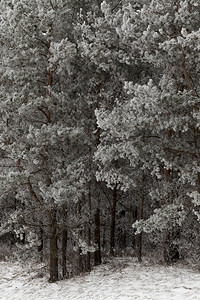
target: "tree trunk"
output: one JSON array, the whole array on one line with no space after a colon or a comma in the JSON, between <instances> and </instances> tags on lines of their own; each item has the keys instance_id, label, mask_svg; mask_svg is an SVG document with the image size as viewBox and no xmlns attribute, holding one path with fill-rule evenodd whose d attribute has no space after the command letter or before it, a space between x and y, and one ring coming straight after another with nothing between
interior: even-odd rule
<instances>
[{"instance_id":1,"label":"tree trunk","mask_svg":"<svg viewBox=\"0 0 200 300\"><path fill-rule=\"evenodd\" d=\"M142 186L141 199L140 214L140 220L143 219L143 215L144 199L144 169L142 172ZM138 246L139 250L138 248L138 259L140 263L142 260L142 231L139 235Z\"/></svg>"},{"instance_id":2,"label":"tree trunk","mask_svg":"<svg viewBox=\"0 0 200 300\"><path fill-rule=\"evenodd\" d=\"M40 260L42 263L43 259L43 246L44 248L43 235L44 235L42 221L41 224L39 228L39 235L38 233L39 239L38 252L40 256Z\"/></svg>"},{"instance_id":3,"label":"tree trunk","mask_svg":"<svg viewBox=\"0 0 200 300\"><path fill-rule=\"evenodd\" d=\"M90 248L91 244L91 182L90 180L88 187L88 198L89 214L89 219L88 234L88 245ZM91 270L91 253L89 250L87 253L87 267L86 265L87 271L89 271Z\"/></svg>"},{"instance_id":4,"label":"tree trunk","mask_svg":"<svg viewBox=\"0 0 200 300\"><path fill-rule=\"evenodd\" d=\"M77 274L79 274L85 270L85 257L83 255L82 249L80 245L79 244L78 252L78 261L77 270ZM78 204L78 216L80 219L81 221L81 209L82 203L80 199L79 201ZM83 236L84 232L81 227L80 229L79 227L79 239L82 240L86 237ZM84 197L83 197L82 201L84 202ZM83 206L84 204L83 202ZM79 241L77 242L79 243Z\"/></svg>"},{"instance_id":5,"label":"tree trunk","mask_svg":"<svg viewBox=\"0 0 200 300\"><path fill-rule=\"evenodd\" d=\"M98 247L94 253L94 264L97 265L101 264L101 249L100 232L100 211L99 206L96 210L95 217L95 243L97 246Z\"/></svg>"},{"instance_id":6,"label":"tree trunk","mask_svg":"<svg viewBox=\"0 0 200 300\"><path fill-rule=\"evenodd\" d=\"M86 265L87 271L89 271L91 270L91 253L89 250L87 253L87 267ZM89 225L88 232L88 245L90 248L91 244L91 228Z\"/></svg>"},{"instance_id":7,"label":"tree trunk","mask_svg":"<svg viewBox=\"0 0 200 300\"><path fill-rule=\"evenodd\" d=\"M97 246L98 247L94 253L94 264L97 265L101 264L101 235L100 228L101 230L100 213L100 201L98 198L98 206L95 213L94 217L95 219L95 228L94 237L94 241ZM100 129L97 125L97 122L96 125L96 135L95 133L96 141L96 150L100 142ZM99 107L100 96L99 98L101 86L99 85L96 86L97 90L97 96L96 109L100 108Z\"/></svg>"},{"instance_id":8,"label":"tree trunk","mask_svg":"<svg viewBox=\"0 0 200 300\"><path fill-rule=\"evenodd\" d=\"M110 255L112 256L114 255L115 241L115 232L116 216L116 212L117 196L117 188L115 187L113 191L113 199L111 215L111 223L110 240Z\"/></svg>"},{"instance_id":9,"label":"tree trunk","mask_svg":"<svg viewBox=\"0 0 200 300\"><path fill-rule=\"evenodd\" d=\"M168 265L170 261L169 251L170 237L168 228L167 227L164 231L163 236L163 252L164 260ZM164 180L167 182L169 179L170 174L170 170L164 168ZM167 130L167 138L170 139L171 135L171 130ZM168 204L168 200L166 196L164 199L164 205L166 205Z\"/></svg>"},{"instance_id":10,"label":"tree trunk","mask_svg":"<svg viewBox=\"0 0 200 300\"><path fill-rule=\"evenodd\" d=\"M163 254L165 263L168 264L170 263L169 246L170 242L169 231L167 228L166 228L163 233Z\"/></svg>"},{"instance_id":11,"label":"tree trunk","mask_svg":"<svg viewBox=\"0 0 200 300\"><path fill-rule=\"evenodd\" d=\"M63 278L66 277L67 271L66 264L67 258L66 254L67 248L67 238L66 221L66 209L65 204L62 209L62 221L63 225L62 232L62 274Z\"/></svg>"},{"instance_id":12,"label":"tree trunk","mask_svg":"<svg viewBox=\"0 0 200 300\"><path fill-rule=\"evenodd\" d=\"M67 257L66 253L67 249L67 230L64 230L63 228L62 235L62 274L63 278L65 278L67 273L67 269L66 265Z\"/></svg>"},{"instance_id":13,"label":"tree trunk","mask_svg":"<svg viewBox=\"0 0 200 300\"><path fill-rule=\"evenodd\" d=\"M58 280L58 257L57 238L57 226L56 213L56 209L54 208L49 212L50 230L49 234L50 238L50 275L49 282L54 282Z\"/></svg>"}]
</instances>

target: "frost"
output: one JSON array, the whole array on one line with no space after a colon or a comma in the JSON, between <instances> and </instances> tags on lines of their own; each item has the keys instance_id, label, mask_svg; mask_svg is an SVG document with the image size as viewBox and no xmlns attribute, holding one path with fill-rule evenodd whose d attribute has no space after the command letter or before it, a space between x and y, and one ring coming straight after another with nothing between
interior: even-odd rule
<instances>
[{"instance_id":1,"label":"frost","mask_svg":"<svg viewBox=\"0 0 200 300\"><path fill-rule=\"evenodd\" d=\"M147 233L149 233L155 231L162 231L166 228L168 228L171 226L181 226L186 217L186 212L184 211L184 207L181 205L175 205L171 204L173 205L167 205L167 206L160 209L156 209L154 210L154 214L149 217L149 218L150 219L137 221L131 226L136 229L136 230L135 234L139 234L143 231Z\"/></svg>"}]
</instances>

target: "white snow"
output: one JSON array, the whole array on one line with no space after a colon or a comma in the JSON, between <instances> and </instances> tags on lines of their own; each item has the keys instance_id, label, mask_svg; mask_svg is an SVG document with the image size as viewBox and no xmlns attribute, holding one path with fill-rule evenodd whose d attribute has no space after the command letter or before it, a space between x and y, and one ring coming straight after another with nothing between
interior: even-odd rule
<instances>
[{"instance_id":1,"label":"white snow","mask_svg":"<svg viewBox=\"0 0 200 300\"><path fill-rule=\"evenodd\" d=\"M3 300L64 300L118 300L174 300L190 300L200 299L200 273L188 267L179 265L169 266L165 266L151 263L147 261L139 263L133 258L119 258L108 264L97 267L89 274L86 274L70 279L63 280L55 283L48 283L47 275L41 277L43 270L43 265L27 265L23 267L18 263L4 262L0 262L0 299Z\"/></svg>"}]
</instances>

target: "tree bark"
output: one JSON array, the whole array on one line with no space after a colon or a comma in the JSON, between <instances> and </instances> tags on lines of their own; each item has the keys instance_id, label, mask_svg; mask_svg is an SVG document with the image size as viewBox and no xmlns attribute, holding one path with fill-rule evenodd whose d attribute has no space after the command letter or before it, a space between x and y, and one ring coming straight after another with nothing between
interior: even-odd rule
<instances>
[{"instance_id":1,"label":"tree bark","mask_svg":"<svg viewBox=\"0 0 200 300\"><path fill-rule=\"evenodd\" d=\"M66 209L65 205L63 205L62 212L62 221L63 225L62 232L62 274L63 278L66 277L67 271L66 263L67 259L66 253L67 249L67 238L66 221L65 223L66 219Z\"/></svg>"},{"instance_id":2,"label":"tree bark","mask_svg":"<svg viewBox=\"0 0 200 300\"><path fill-rule=\"evenodd\" d=\"M140 220L143 219L143 215L144 199L144 181L145 177L144 174L144 170L142 170L142 186L141 199L140 214ZM142 260L142 235L143 237L142 231L139 235L138 246L139 250L138 248L138 259L140 263Z\"/></svg>"},{"instance_id":3,"label":"tree bark","mask_svg":"<svg viewBox=\"0 0 200 300\"><path fill-rule=\"evenodd\" d=\"M114 255L115 241L115 233L116 217L116 212L117 196L117 187L114 187L113 194L113 199L111 215L111 223L110 240L110 255L112 256Z\"/></svg>"},{"instance_id":4,"label":"tree bark","mask_svg":"<svg viewBox=\"0 0 200 300\"><path fill-rule=\"evenodd\" d=\"M88 245L90 248L91 244L91 182L90 180L88 187L88 197L89 213L89 219L88 234ZM87 271L90 271L91 269L91 253L89 250L87 253Z\"/></svg>"},{"instance_id":5,"label":"tree bark","mask_svg":"<svg viewBox=\"0 0 200 300\"><path fill-rule=\"evenodd\" d=\"M50 275L49 282L56 282L58 279L58 256L57 237L57 223L56 214L56 210L54 207L49 213L49 220L50 226L49 230L50 244Z\"/></svg>"},{"instance_id":6,"label":"tree bark","mask_svg":"<svg viewBox=\"0 0 200 300\"><path fill-rule=\"evenodd\" d=\"M97 265L101 264L101 248L100 231L100 210L99 206L96 210L95 217L95 243L97 246L97 248L95 252L94 253L94 264Z\"/></svg>"},{"instance_id":7,"label":"tree bark","mask_svg":"<svg viewBox=\"0 0 200 300\"><path fill-rule=\"evenodd\" d=\"M163 235L163 252L164 260L168 265L170 261L169 251L170 243L170 237L168 228L165 228ZM169 179L170 174L170 170L164 168L164 180L167 182ZM167 138L170 139L171 135L171 130L167 130ZM164 205L166 205L168 204L168 200L166 196L164 199Z\"/></svg>"},{"instance_id":8,"label":"tree bark","mask_svg":"<svg viewBox=\"0 0 200 300\"><path fill-rule=\"evenodd\" d=\"M38 237L39 235L39 240L40 244L38 246L38 252L40 256L40 260L42 263L43 259L43 253L44 243L43 238L44 234L42 222L41 223L41 224L39 228L39 232Z\"/></svg>"}]
</instances>

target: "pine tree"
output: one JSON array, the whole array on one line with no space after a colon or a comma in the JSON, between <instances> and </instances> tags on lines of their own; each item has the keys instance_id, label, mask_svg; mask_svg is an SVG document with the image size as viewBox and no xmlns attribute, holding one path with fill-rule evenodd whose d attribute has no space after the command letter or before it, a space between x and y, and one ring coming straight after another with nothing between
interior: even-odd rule
<instances>
[{"instance_id":1,"label":"pine tree","mask_svg":"<svg viewBox=\"0 0 200 300\"><path fill-rule=\"evenodd\" d=\"M198 89L199 83L197 62L198 58L198 49L194 44L199 38L199 4L194 1L169 1L166 5L166 1L151 1L143 4L138 10L130 4L123 6L121 10L111 16L109 5L103 2L102 7L106 19L114 20L120 41L130 46L131 50L127 58L129 65L133 58L137 65L143 65L141 75L136 85L134 79L125 81L124 86L127 91L127 99L126 103L120 103L110 112L103 108L97 111L98 126L104 131L96 156L101 166L101 170L98 176L109 184L117 181L121 189L130 188L131 180L136 181L135 177L123 178L118 170L106 172L109 163L120 158L128 162L131 174L137 173L138 168L145 171L152 178L152 182L156 182L157 190L149 190L152 200L159 202L158 209L149 221L137 223L133 226L141 229L137 232L141 232L142 227L137 227L142 224L144 231L153 231L154 225L160 230L183 222L186 211L190 210L186 204L188 200L187 192L195 187L198 191L198 160L196 154L198 150L198 124L199 104ZM119 171L125 171L124 167Z\"/></svg>"},{"instance_id":2,"label":"pine tree","mask_svg":"<svg viewBox=\"0 0 200 300\"><path fill-rule=\"evenodd\" d=\"M24 224L28 223L31 227L35 220L40 228L47 225L50 244L50 281L58 280L58 247L57 243L58 231L58 219L60 207L64 205L74 206L81 196L84 183L83 169L81 161L73 154L77 147L76 141L79 136L79 143L83 142L84 133L69 113L74 110L71 98L74 89L66 90L67 84L72 82L71 69L71 63L76 57L76 45L72 39L70 19L70 9L67 2L35 2L19 0L12 3L1 1L1 39L3 52L2 59L1 111L4 116L1 122L1 148L7 160L12 162L12 166L2 179L2 189L6 192L12 191L16 193L16 199L25 206Z\"/></svg>"}]
</instances>

